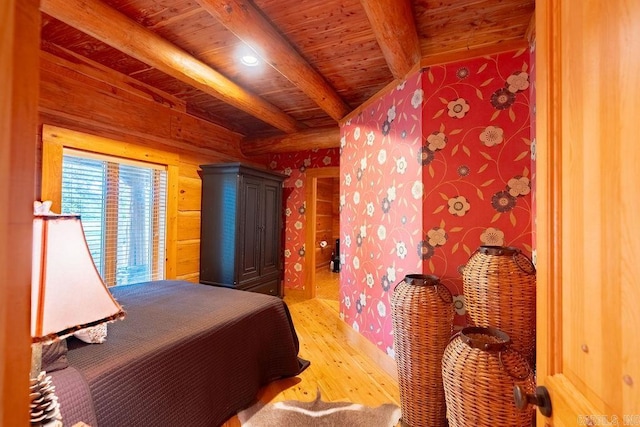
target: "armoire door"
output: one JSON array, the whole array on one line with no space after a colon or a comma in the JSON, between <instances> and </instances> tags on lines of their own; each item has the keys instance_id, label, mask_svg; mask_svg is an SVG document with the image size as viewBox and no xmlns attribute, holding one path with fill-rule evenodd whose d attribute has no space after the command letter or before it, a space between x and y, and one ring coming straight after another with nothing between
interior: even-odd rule
<instances>
[{"instance_id":1,"label":"armoire door","mask_svg":"<svg viewBox=\"0 0 640 427\"><path fill-rule=\"evenodd\" d=\"M587 1L583 0L538 0L536 4L537 163L538 337L537 367L538 383L549 390L553 415L548 419L538 415L538 426L613 425L640 425L640 231L640 0Z\"/></svg>"},{"instance_id":2,"label":"armoire door","mask_svg":"<svg viewBox=\"0 0 640 427\"><path fill-rule=\"evenodd\" d=\"M280 255L281 223L281 189L282 183L277 181L264 180L263 198L264 222L262 226L262 245L261 276L269 276L278 277L280 271L281 253Z\"/></svg>"},{"instance_id":3,"label":"armoire door","mask_svg":"<svg viewBox=\"0 0 640 427\"><path fill-rule=\"evenodd\" d=\"M262 195L262 180L248 175L240 175L240 190L238 214L239 218L239 228L238 239L239 241L237 263L238 285L242 286L243 283L260 276L260 261L261 229L263 224L262 215L261 199Z\"/></svg>"}]
</instances>

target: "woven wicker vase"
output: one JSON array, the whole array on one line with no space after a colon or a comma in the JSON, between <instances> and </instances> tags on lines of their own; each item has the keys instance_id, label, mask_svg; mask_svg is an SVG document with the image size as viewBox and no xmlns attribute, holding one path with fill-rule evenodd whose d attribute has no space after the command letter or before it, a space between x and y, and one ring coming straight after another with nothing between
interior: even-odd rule
<instances>
[{"instance_id":1,"label":"woven wicker vase","mask_svg":"<svg viewBox=\"0 0 640 427\"><path fill-rule=\"evenodd\" d=\"M446 426L446 410L441 368L442 355L450 339L454 312L452 297L446 286L442 285L436 276L414 274L406 276L396 287L391 300L393 322L395 357L397 364L403 426Z\"/></svg>"},{"instance_id":2,"label":"woven wicker vase","mask_svg":"<svg viewBox=\"0 0 640 427\"><path fill-rule=\"evenodd\" d=\"M502 331L492 328L469 327L464 329L451 340L444 353L442 361L442 373L446 399L449 427L487 426L530 427L535 409L530 404L523 412L517 409L514 402L513 389L516 384L522 386L527 393L532 394L535 387L532 370L526 360L517 352L511 349L509 337Z\"/></svg>"},{"instance_id":3,"label":"woven wicker vase","mask_svg":"<svg viewBox=\"0 0 640 427\"><path fill-rule=\"evenodd\" d=\"M466 307L471 326L494 327L507 333L511 339L513 348L522 354L532 367L535 361L536 285L535 269L531 261L516 248L493 246L481 246L470 258L463 272L463 288Z\"/></svg>"}]
</instances>

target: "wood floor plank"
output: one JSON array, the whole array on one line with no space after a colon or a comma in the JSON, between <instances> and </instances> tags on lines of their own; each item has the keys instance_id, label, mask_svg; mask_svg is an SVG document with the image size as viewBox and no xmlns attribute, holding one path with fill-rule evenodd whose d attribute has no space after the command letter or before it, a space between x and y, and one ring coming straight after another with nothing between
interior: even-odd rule
<instances>
[{"instance_id":1,"label":"wood floor plank","mask_svg":"<svg viewBox=\"0 0 640 427\"><path fill-rule=\"evenodd\" d=\"M297 300L286 298L300 342L300 357L311 360L311 366L298 376L273 382L262 389L259 394L259 400L266 403L288 400L310 401L315 399L317 391L321 392L324 401L349 401L370 406L377 406L384 403L400 404L400 399L397 381L382 369L370 358L360 352L350 344L337 327L337 322L341 322L338 316L338 309L335 301L318 299L308 300ZM236 415L224 424L224 427L236 427L241 426Z\"/></svg>"}]
</instances>

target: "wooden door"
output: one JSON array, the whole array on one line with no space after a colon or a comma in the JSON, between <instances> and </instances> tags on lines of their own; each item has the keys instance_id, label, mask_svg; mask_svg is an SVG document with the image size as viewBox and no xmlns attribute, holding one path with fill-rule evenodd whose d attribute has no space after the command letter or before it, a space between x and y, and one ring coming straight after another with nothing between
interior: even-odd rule
<instances>
[{"instance_id":1,"label":"wooden door","mask_svg":"<svg viewBox=\"0 0 640 427\"><path fill-rule=\"evenodd\" d=\"M553 408L552 418L538 417L538 425L570 426L581 425L640 425L640 229L640 0L541 0L536 2L538 200L537 223L538 269L538 384L548 387Z\"/></svg>"},{"instance_id":2,"label":"wooden door","mask_svg":"<svg viewBox=\"0 0 640 427\"><path fill-rule=\"evenodd\" d=\"M29 411L28 384L30 360L30 330L31 256L34 190L37 173L36 158L38 111L40 24L39 2L35 0L1 0L0 9L0 103L0 426L28 426Z\"/></svg>"},{"instance_id":3,"label":"wooden door","mask_svg":"<svg viewBox=\"0 0 640 427\"><path fill-rule=\"evenodd\" d=\"M260 260L261 230L263 222L261 218L263 215L261 203L263 188L261 179L248 175L241 175L240 180L239 205L238 209L239 225L239 232L237 237L239 240L238 251L239 249L238 280L238 284L241 288L246 282L256 278L260 275Z\"/></svg>"},{"instance_id":4,"label":"wooden door","mask_svg":"<svg viewBox=\"0 0 640 427\"><path fill-rule=\"evenodd\" d=\"M263 201L262 206L263 214L262 218L261 255L260 273L262 277L278 278L280 273L281 253L280 249L281 237L281 226L282 220L281 215L282 203L281 199L282 185L280 181L274 181L265 179L263 183Z\"/></svg>"}]
</instances>

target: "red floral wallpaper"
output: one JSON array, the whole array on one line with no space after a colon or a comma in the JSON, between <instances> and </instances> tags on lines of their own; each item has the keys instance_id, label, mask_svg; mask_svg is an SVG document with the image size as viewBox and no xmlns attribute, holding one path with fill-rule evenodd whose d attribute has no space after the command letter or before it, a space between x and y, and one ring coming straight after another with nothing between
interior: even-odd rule
<instances>
[{"instance_id":1,"label":"red floral wallpaper","mask_svg":"<svg viewBox=\"0 0 640 427\"><path fill-rule=\"evenodd\" d=\"M283 199L285 203L285 213L284 230L285 234L284 255L284 287L292 289L304 289L305 226L306 228L305 203L306 169L313 168L339 166L339 149L320 149L315 150L293 153L275 154L270 156L269 168L284 174L287 176L284 183Z\"/></svg>"},{"instance_id":2,"label":"red floral wallpaper","mask_svg":"<svg viewBox=\"0 0 640 427\"><path fill-rule=\"evenodd\" d=\"M455 296L459 324L464 322L464 299L462 295L462 270L469 257L478 246L485 244L516 246L531 254L531 212L530 95L529 54L524 50L426 68L391 90L343 125L341 131L341 255L343 266L341 277L341 315L346 322L389 354L393 356L390 302L390 289L408 273L437 274Z\"/></svg>"},{"instance_id":3,"label":"red floral wallpaper","mask_svg":"<svg viewBox=\"0 0 640 427\"><path fill-rule=\"evenodd\" d=\"M393 88L386 95L344 124L341 129L341 155L340 159L341 191L340 200L341 258L342 268L340 281L341 303L340 314L343 320L389 354L393 356L393 342L390 297L393 288L405 275L422 271L423 189L421 161L423 142L421 121L424 97L422 86L423 73L416 73L405 82Z\"/></svg>"},{"instance_id":4,"label":"red floral wallpaper","mask_svg":"<svg viewBox=\"0 0 640 427\"><path fill-rule=\"evenodd\" d=\"M423 273L438 275L456 296L462 294L462 269L473 252L480 245L516 246L531 255L531 184L529 87L529 56L526 50L483 58L478 58L460 63L428 68L423 71L425 98L422 112L423 126L426 143L422 151L423 181L426 188L423 207L424 211ZM457 297L458 314L464 313L462 301Z\"/></svg>"},{"instance_id":5,"label":"red floral wallpaper","mask_svg":"<svg viewBox=\"0 0 640 427\"><path fill-rule=\"evenodd\" d=\"M531 169L532 173L531 186L531 203L533 215L532 222L532 258L534 265L537 264L536 227L537 198L536 187L536 102L536 67L535 44L535 38L530 47L529 53L531 66L530 69L530 79L531 83L529 92L530 100L530 114L531 120L530 133L531 145L530 149L531 157Z\"/></svg>"}]
</instances>

